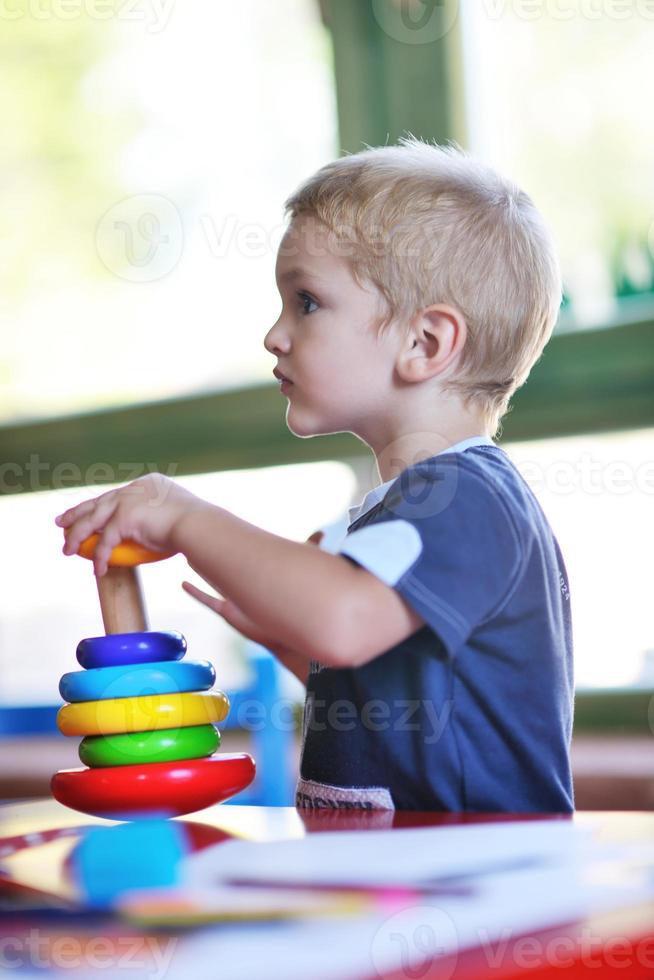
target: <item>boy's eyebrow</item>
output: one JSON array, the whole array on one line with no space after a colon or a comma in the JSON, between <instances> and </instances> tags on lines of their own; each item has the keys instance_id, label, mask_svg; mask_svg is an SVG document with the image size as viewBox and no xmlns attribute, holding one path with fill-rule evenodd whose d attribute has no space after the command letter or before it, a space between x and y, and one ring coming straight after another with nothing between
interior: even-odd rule
<instances>
[{"instance_id":1,"label":"boy's eyebrow","mask_svg":"<svg viewBox=\"0 0 654 980\"><path fill-rule=\"evenodd\" d=\"M293 280L300 278L306 278L315 280L317 282L326 282L327 280L301 267L294 267L282 274L279 278L280 283Z\"/></svg>"}]
</instances>

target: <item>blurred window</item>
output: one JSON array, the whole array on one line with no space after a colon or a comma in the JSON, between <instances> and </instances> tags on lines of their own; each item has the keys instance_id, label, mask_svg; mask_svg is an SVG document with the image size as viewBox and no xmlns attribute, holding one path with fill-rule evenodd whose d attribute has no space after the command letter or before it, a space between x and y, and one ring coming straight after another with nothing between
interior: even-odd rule
<instances>
[{"instance_id":1,"label":"blurred window","mask_svg":"<svg viewBox=\"0 0 654 980\"><path fill-rule=\"evenodd\" d=\"M568 573L575 648L575 676L577 687L606 687L637 684L654 687L654 618L652 611L654 536L654 429L591 435L508 444L505 448L540 501L560 544Z\"/></svg>"},{"instance_id":2,"label":"blurred window","mask_svg":"<svg viewBox=\"0 0 654 980\"><path fill-rule=\"evenodd\" d=\"M12 16L3 17L0 38L0 116L2 120L0 268L0 420L44 416L272 379L274 360L261 344L280 307L274 281L275 249L282 230L284 200L302 179L337 154L337 129L330 41L315 0L243 0L237 3L174 2L158 4L118 4L111 14L105 4L66 5L66 16L55 16L62 4L11 4Z\"/></svg>"},{"instance_id":3,"label":"blurred window","mask_svg":"<svg viewBox=\"0 0 654 980\"><path fill-rule=\"evenodd\" d=\"M567 305L558 329L604 325L617 316L654 312L654 144L651 138L651 93L654 87L654 6L647 2L614 0L461 0L466 110L470 148L516 180L529 193L547 217L555 233L562 259Z\"/></svg>"}]
</instances>

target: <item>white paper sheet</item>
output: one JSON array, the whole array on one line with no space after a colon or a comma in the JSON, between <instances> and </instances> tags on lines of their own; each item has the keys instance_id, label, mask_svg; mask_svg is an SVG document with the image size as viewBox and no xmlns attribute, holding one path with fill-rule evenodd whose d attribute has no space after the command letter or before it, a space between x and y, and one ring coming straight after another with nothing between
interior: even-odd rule
<instances>
[{"instance_id":1,"label":"white paper sheet","mask_svg":"<svg viewBox=\"0 0 654 980\"><path fill-rule=\"evenodd\" d=\"M299 885L424 886L444 878L572 862L585 853L592 842L592 829L575 826L571 822L542 820L522 822L357 832L328 832L312 834L300 839L260 843L240 840L227 841L191 857L187 863L188 881L205 884L222 881L272 882Z\"/></svg>"}]
</instances>

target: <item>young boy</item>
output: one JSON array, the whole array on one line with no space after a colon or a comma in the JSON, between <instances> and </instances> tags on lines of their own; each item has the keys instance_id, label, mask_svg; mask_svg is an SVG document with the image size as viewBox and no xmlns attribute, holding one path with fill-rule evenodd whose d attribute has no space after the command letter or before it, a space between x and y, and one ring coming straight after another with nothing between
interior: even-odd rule
<instances>
[{"instance_id":1,"label":"young boy","mask_svg":"<svg viewBox=\"0 0 654 980\"><path fill-rule=\"evenodd\" d=\"M95 555L95 575L104 575L110 551L122 538L185 555L190 565L225 598L215 598L184 582L184 587L249 638L266 645L308 685L297 806L468 811L569 811L574 807L569 757L573 700L572 638L567 574L557 541L536 499L504 451L492 441L513 392L523 384L551 334L561 301L560 271L550 236L531 200L519 188L455 148L441 148L408 137L395 146L372 149L337 160L318 171L286 202L290 223L279 250L276 273L283 309L264 340L287 398L287 425L299 438L349 430L373 451L382 482L351 512L348 533L337 554L315 547L319 534L300 544L269 533L153 474L79 505L56 518L66 535L65 553L74 554L88 534L103 531Z\"/></svg>"}]
</instances>

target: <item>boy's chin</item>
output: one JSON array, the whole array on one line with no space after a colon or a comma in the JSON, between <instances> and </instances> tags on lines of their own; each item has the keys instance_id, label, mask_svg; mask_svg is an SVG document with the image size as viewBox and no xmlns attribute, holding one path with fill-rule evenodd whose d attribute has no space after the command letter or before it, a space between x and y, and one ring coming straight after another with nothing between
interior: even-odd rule
<instances>
[{"instance_id":1,"label":"boy's chin","mask_svg":"<svg viewBox=\"0 0 654 980\"><path fill-rule=\"evenodd\" d=\"M307 438L312 436L332 434L337 430L315 418L311 418L300 413L294 413L289 405L289 410L286 417L286 423L288 428L291 433L300 438Z\"/></svg>"},{"instance_id":2,"label":"boy's chin","mask_svg":"<svg viewBox=\"0 0 654 980\"><path fill-rule=\"evenodd\" d=\"M322 427L305 424L301 425L297 423L291 423L287 422L287 426L290 432L297 437L302 438L308 438L314 436L330 434L334 431L333 430Z\"/></svg>"}]
</instances>

